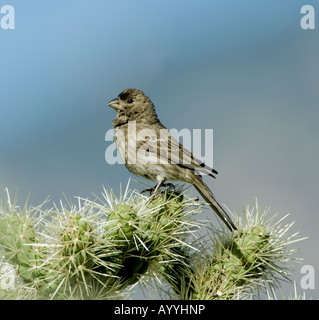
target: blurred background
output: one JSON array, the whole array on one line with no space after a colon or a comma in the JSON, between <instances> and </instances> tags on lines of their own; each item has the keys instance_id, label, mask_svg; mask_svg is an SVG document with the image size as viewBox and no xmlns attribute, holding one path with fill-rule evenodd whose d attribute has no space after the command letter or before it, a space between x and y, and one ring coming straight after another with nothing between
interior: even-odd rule
<instances>
[{"instance_id":1,"label":"blurred background","mask_svg":"<svg viewBox=\"0 0 319 320\"><path fill-rule=\"evenodd\" d=\"M257 197L261 207L271 206L271 214L277 213L281 216L290 213L286 223L296 221L292 232L300 231L300 236L309 238L298 244L303 262L296 265L293 277L297 285L298 292L302 293L300 268L304 265L313 266L317 276L314 290L306 290L306 297L318 298L319 278L318 229L319 131L319 51L318 30L304 30L300 27L301 7L309 3L319 12L318 1L267 0L262 1L246 0L156 1L140 0L46 1L34 0L24 1L9 0L0 2L0 6L9 4L15 7L15 30L0 30L0 195L4 198L6 186L12 195L18 190L18 202L22 205L30 192L30 204L37 205L49 196L55 203L65 195L70 198L74 196L90 197L92 192L100 195L103 185L119 193L121 183L125 186L131 175L123 165L108 165L105 160L105 151L111 142L105 142L105 134L110 127L116 112L106 104L126 87L140 88L153 100L162 123L170 129L214 129L214 167L220 172L216 180L205 179L219 200L233 211L241 212L244 205L254 206ZM293 286L283 284L283 292L287 297L293 290ZM141 185L133 180L130 187L141 189ZM134 298L144 298L138 290Z\"/></svg>"}]
</instances>

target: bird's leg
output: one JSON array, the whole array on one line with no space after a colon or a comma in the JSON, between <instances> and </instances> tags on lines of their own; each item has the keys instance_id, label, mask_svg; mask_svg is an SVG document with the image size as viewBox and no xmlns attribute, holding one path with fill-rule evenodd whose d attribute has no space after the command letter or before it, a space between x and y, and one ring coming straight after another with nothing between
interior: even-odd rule
<instances>
[{"instance_id":1,"label":"bird's leg","mask_svg":"<svg viewBox=\"0 0 319 320\"><path fill-rule=\"evenodd\" d=\"M153 190L151 194L151 198L155 196L157 193L159 189L163 184L164 180L159 180L157 184Z\"/></svg>"},{"instance_id":2,"label":"bird's leg","mask_svg":"<svg viewBox=\"0 0 319 320\"><path fill-rule=\"evenodd\" d=\"M158 183L157 184L153 189L150 196L148 201L147 204L147 205L151 203L152 199L153 200L157 193L160 187L163 185L164 179L158 179Z\"/></svg>"}]
</instances>

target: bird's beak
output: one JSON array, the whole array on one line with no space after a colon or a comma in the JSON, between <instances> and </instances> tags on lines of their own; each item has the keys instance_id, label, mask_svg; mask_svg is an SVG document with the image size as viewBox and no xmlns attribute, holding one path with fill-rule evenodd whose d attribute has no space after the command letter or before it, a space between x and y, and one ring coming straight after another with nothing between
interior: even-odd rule
<instances>
[{"instance_id":1,"label":"bird's beak","mask_svg":"<svg viewBox=\"0 0 319 320\"><path fill-rule=\"evenodd\" d=\"M108 103L108 107L109 106L115 109L116 110L123 110L123 107L120 106L120 102L118 98L112 100Z\"/></svg>"}]
</instances>

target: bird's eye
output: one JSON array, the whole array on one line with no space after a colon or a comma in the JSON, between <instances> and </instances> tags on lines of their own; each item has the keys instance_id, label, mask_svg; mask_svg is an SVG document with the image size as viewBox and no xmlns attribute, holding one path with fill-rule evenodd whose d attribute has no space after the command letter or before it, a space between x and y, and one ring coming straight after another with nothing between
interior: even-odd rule
<instances>
[{"instance_id":1,"label":"bird's eye","mask_svg":"<svg viewBox=\"0 0 319 320\"><path fill-rule=\"evenodd\" d=\"M129 99L128 98L127 103L133 103L133 99Z\"/></svg>"}]
</instances>

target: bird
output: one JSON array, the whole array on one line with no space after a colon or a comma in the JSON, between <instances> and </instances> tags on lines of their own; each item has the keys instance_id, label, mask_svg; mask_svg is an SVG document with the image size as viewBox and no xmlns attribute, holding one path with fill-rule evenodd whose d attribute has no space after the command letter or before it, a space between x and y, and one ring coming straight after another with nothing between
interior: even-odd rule
<instances>
[{"instance_id":1,"label":"bird","mask_svg":"<svg viewBox=\"0 0 319 320\"><path fill-rule=\"evenodd\" d=\"M129 171L137 176L156 182L153 193L156 194L161 186L167 181L180 181L192 184L219 217L223 221L230 231L237 230L236 226L222 207L217 201L209 188L205 183L202 176L205 174L213 178L218 172L201 161L196 156L173 137L169 131L160 121L156 112L155 107L150 98L138 89L128 88L119 93L117 97L109 102L107 105L116 110L116 117L112 122L115 143L118 151L125 165Z\"/></svg>"}]
</instances>

